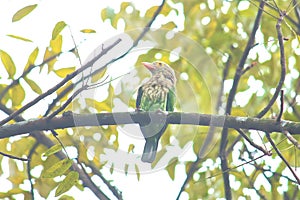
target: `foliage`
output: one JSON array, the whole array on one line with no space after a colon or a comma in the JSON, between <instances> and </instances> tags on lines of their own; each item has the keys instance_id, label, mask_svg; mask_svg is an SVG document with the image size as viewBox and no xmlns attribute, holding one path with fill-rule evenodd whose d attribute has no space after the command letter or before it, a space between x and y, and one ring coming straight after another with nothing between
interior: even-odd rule
<instances>
[{"instance_id":1,"label":"foliage","mask_svg":"<svg viewBox=\"0 0 300 200\"><path fill-rule=\"evenodd\" d=\"M162 60L170 64L176 72L177 80L177 110L187 112L215 113L224 114L227 98L239 63L251 34L260 1L218 1L174 0L166 1L154 24L155 29L149 31L134 50L138 54L129 53L122 59L107 64L108 70L97 71L96 67L89 68L47 97L44 103L51 113L64 105L74 92L85 84L89 84L91 89L84 91L65 109L78 113L94 113L134 110L136 89L149 74L139 66L142 61ZM12 186L9 191L0 193L1 198L14 198L16 194L23 194L25 199L30 198L31 191L20 186L28 180L29 170L35 191L43 198L49 197L50 192L55 190L55 196L61 196L61 200L74 198L63 194L74 186L80 189L88 186L81 182L80 174L72 165L80 164L80 168L90 176L97 175L113 191L109 182L100 175L107 166L111 174L121 170L126 174L134 173L139 181L148 170L165 170L170 178L170 184L182 175L177 174L177 168L184 166L187 175L207 137L209 131L209 127L177 126L169 126L161 139L161 150L158 154L155 162L148 168L139 160L142 150L137 143L144 143L135 139L140 136L128 134L137 127L117 126L113 125L98 127L79 127L75 129L57 130L58 136L52 133L46 135L53 145L42 143L39 136L33 134L0 140L0 152L31 160L26 162L11 158L7 160L0 156L0 174L4 174L4 165L8 162L9 170L6 174ZM279 11L275 9L276 5L287 13L281 28L284 35L284 50L286 54L287 72L283 88L285 97L283 113L283 119L299 122L299 73L300 69L299 44L299 5L293 6L292 0L280 1L268 1L265 6L259 28L243 69L245 73L240 78L231 113L237 116L255 116L270 102L281 75L280 50L276 28ZM72 35L63 31L69 24L63 20L57 22L49 36L49 45L45 48L37 44L31 53L23 51L23 55L29 54L25 67L17 66L16 58L0 46L1 70L7 74L0 74L0 108L7 116L19 109L39 95L45 93L56 84L46 77L55 75L57 83L66 78L85 63L65 65L62 60L66 54L77 60L80 55L80 46L67 51L63 50L66 38L71 39ZM283 197L296 198L299 186L289 172L287 166L273 150L269 157L249 144L245 139L241 139L237 131L230 129L227 141L227 155L233 197L276 199ZM195 172L184 189L190 199L213 199L225 197L219 157L220 135L222 129L214 129L214 136L201 161L197 164ZM103 8L98 20L116 31L120 30L130 37L132 41L136 39L159 7L156 5L141 9L133 2L121 2L118 8L112 7ZM271 133L272 138L284 157L293 169L299 168L298 158L299 152L283 133ZM116 84L110 77L115 77L114 72L123 70L126 57L133 59L136 67ZM246 131L251 140L269 150L273 149L263 132ZM39 9L39 4L22 7L13 16L12 21L22 23L23 18ZM92 38L94 34L105 35L105 31L96 31L94 27L82 27L76 31ZM275 119L281 109L279 99L263 117ZM7 36L21 43L35 44L35 40L9 33ZM36 109L34 117L28 108L23 115L37 118L46 114L39 109L40 104L34 104ZM65 149L75 148L76 156L71 158L58 156ZM187 148L193 156L186 158L184 154L170 153L170 149L175 147L184 153ZM37 74L44 77L47 82L46 86L38 82ZM227 76L223 76L226 64L229 66ZM8 123L25 120L24 118L16 118ZM177 190L173 195L168 197L176 198ZM40 174L32 173L39 168ZM131 137L125 139L124 132ZM298 142L300 136L294 136ZM85 75L93 77L84 79ZM89 168L98 170L90 172ZM220 90L223 82L225 87ZM222 92L221 99L217 96ZM106 48L107 43L100 48ZM57 137L63 146L58 142Z\"/></svg>"}]
</instances>

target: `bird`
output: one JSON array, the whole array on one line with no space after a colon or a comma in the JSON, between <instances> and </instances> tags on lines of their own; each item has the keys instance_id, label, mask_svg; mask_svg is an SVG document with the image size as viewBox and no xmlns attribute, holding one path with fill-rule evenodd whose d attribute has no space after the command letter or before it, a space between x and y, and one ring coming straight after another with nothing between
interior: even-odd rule
<instances>
[{"instance_id":1,"label":"bird","mask_svg":"<svg viewBox=\"0 0 300 200\"><path fill-rule=\"evenodd\" d=\"M151 78L146 82L139 87L136 102L136 111L153 111L164 114L169 111L173 111L175 103L176 97L175 89L176 79L174 71L169 65L161 61L156 61L151 63L147 62L142 62L143 66L147 68L151 73ZM143 135L146 141L145 144L141 160L144 162L151 163L155 160L159 140L162 135L165 131L167 127L166 121L161 123L150 121L148 124L140 123L140 128Z\"/></svg>"}]
</instances>

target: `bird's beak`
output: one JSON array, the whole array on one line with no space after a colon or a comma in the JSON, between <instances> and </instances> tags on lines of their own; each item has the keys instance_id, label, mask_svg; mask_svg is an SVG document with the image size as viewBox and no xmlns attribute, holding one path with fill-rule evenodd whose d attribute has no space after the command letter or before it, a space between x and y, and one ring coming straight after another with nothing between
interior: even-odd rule
<instances>
[{"instance_id":1,"label":"bird's beak","mask_svg":"<svg viewBox=\"0 0 300 200\"><path fill-rule=\"evenodd\" d=\"M142 63L147 69L151 71L155 69L155 67L151 64L153 63L146 62L142 62Z\"/></svg>"}]
</instances>

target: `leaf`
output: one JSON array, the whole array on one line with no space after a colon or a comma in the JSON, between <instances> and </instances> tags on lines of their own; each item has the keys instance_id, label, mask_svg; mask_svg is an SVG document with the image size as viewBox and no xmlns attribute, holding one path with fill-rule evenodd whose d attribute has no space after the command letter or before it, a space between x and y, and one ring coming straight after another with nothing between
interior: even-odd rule
<instances>
[{"instance_id":1,"label":"leaf","mask_svg":"<svg viewBox=\"0 0 300 200\"><path fill-rule=\"evenodd\" d=\"M23 8L17 11L14 15L12 19L12 22L15 22L20 20L34 10L37 6L37 4L33 4L35 5L30 5Z\"/></svg>"},{"instance_id":2,"label":"leaf","mask_svg":"<svg viewBox=\"0 0 300 200\"><path fill-rule=\"evenodd\" d=\"M66 24L64 21L61 21L57 23L54 28L52 32L52 40L55 40L56 38L63 29L65 28Z\"/></svg>"},{"instance_id":3,"label":"leaf","mask_svg":"<svg viewBox=\"0 0 300 200\"><path fill-rule=\"evenodd\" d=\"M57 55L55 54L51 51L50 52L49 48L46 48L43 60L48 62L46 62L46 63L48 67L48 74L51 70L52 71L53 68L55 63L56 63L57 59L57 58L53 56ZM42 69L41 67L40 69Z\"/></svg>"},{"instance_id":4,"label":"leaf","mask_svg":"<svg viewBox=\"0 0 300 200\"><path fill-rule=\"evenodd\" d=\"M21 85L19 84L17 85L16 86L12 88L11 93L11 97L13 98L11 98L13 106L20 106L23 101L25 98L25 91Z\"/></svg>"},{"instance_id":5,"label":"leaf","mask_svg":"<svg viewBox=\"0 0 300 200\"><path fill-rule=\"evenodd\" d=\"M58 199L61 200L74 200L74 198L72 196L64 195Z\"/></svg>"},{"instance_id":6,"label":"leaf","mask_svg":"<svg viewBox=\"0 0 300 200\"><path fill-rule=\"evenodd\" d=\"M39 51L39 49L37 46L30 55L28 59L27 64L25 66L24 71L26 71L30 66L34 65L36 59Z\"/></svg>"},{"instance_id":7,"label":"leaf","mask_svg":"<svg viewBox=\"0 0 300 200\"><path fill-rule=\"evenodd\" d=\"M92 29L82 29L81 32L84 33L96 33L96 31Z\"/></svg>"},{"instance_id":8,"label":"leaf","mask_svg":"<svg viewBox=\"0 0 300 200\"><path fill-rule=\"evenodd\" d=\"M9 78L11 78L12 79L16 72L16 67L12 59L9 54L2 50L0 50L1 60L9 76Z\"/></svg>"},{"instance_id":9,"label":"leaf","mask_svg":"<svg viewBox=\"0 0 300 200\"><path fill-rule=\"evenodd\" d=\"M64 78L69 74L75 71L75 67L70 67L68 68L64 68L56 70L54 70L55 74L62 78Z\"/></svg>"},{"instance_id":10,"label":"leaf","mask_svg":"<svg viewBox=\"0 0 300 200\"><path fill-rule=\"evenodd\" d=\"M128 173L129 164L126 163L124 167L124 170L126 176Z\"/></svg>"},{"instance_id":11,"label":"leaf","mask_svg":"<svg viewBox=\"0 0 300 200\"><path fill-rule=\"evenodd\" d=\"M167 167L166 168L167 171L171 179L174 181L175 177L175 168L178 162L178 158L174 158L170 160Z\"/></svg>"},{"instance_id":12,"label":"leaf","mask_svg":"<svg viewBox=\"0 0 300 200\"><path fill-rule=\"evenodd\" d=\"M10 34L7 34L7 36L17 39L22 40L28 42L32 42L32 40L19 36L14 35Z\"/></svg>"},{"instance_id":13,"label":"leaf","mask_svg":"<svg viewBox=\"0 0 300 200\"><path fill-rule=\"evenodd\" d=\"M112 20L115 16L114 9L113 9L109 7L104 9L101 11L101 17L104 22L105 19L109 19Z\"/></svg>"},{"instance_id":14,"label":"leaf","mask_svg":"<svg viewBox=\"0 0 300 200\"><path fill-rule=\"evenodd\" d=\"M69 159L65 159L56 163L49 168L42 172L42 178L53 178L57 176L63 175L71 166L73 162Z\"/></svg>"},{"instance_id":15,"label":"leaf","mask_svg":"<svg viewBox=\"0 0 300 200\"><path fill-rule=\"evenodd\" d=\"M114 170L114 164L112 164L110 168L110 173L112 174Z\"/></svg>"},{"instance_id":16,"label":"leaf","mask_svg":"<svg viewBox=\"0 0 300 200\"><path fill-rule=\"evenodd\" d=\"M99 80L105 75L106 71L107 68L103 69L105 70L101 70L101 72L97 73L96 74L92 76L91 81L93 83L97 82Z\"/></svg>"},{"instance_id":17,"label":"leaf","mask_svg":"<svg viewBox=\"0 0 300 200\"><path fill-rule=\"evenodd\" d=\"M43 155L45 157L47 157L54 154L58 152L62 149L62 145L61 144L57 144L55 145L54 145L46 151Z\"/></svg>"},{"instance_id":18,"label":"leaf","mask_svg":"<svg viewBox=\"0 0 300 200\"><path fill-rule=\"evenodd\" d=\"M24 79L30 87L34 92L40 95L41 93L42 95L42 91L38 84L36 83L32 80L26 77Z\"/></svg>"},{"instance_id":19,"label":"leaf","mask_svg":"<svg viewBox=\"0 0 300 200\"><path fill-rule=\"evenodd\" d=\"M61 52L62 42L62 36L60 35L58 35L55 39L51 40L50 43L51 51L55 54L59 54Z\"/></svg>"},{"instance_id":20,"label":"leaf","mask_svg":"<svg viewBox=\"0 0 300 200\"><path fill-rule=\"evenodd\" d=\"M55 197L56 197L66 192L74 186L77 182L79 178L79 176L78 172L74 171L71 171L65 178L58 186L58 187L55 192Z\"/></svg>"},{"instance_id":21,"label":"leaf","mask_svg":"<svg viewBox=\"0 0 300 200\"><path fill-rule=\"evenodd\" d=\"M131 152L133 153L133 151L135 147L135 145L134 144L130 144L128 148L128 153Z\"/></svg>"},{"instance_id":22,"label":"leaf","mask_svg":"<svg viewBox=\"0 0 300 200\"><path fill-rule=\"evenodd\" d=\"M140 180L140 172L137 164L135 164L135 169L138 181Z\"/></svg>"}]
</instances>

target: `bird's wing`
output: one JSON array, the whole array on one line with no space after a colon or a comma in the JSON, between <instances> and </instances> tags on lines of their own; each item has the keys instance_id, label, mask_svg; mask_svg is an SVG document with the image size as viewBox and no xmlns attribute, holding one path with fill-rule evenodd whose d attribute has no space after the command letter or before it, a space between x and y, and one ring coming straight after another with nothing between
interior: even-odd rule
<instances>
[{"instance_id":1,"label":"bird's wing","mask_svg":"<svg viewBox=\"0 0 300 200\"><path fill-rule=\"evenodd\" d=\"M143 86L139 87L136 101L136 108L140 108L141 101L143 93L143 88L141 87Z\"/></svg>"},{"instance_id":2,"label":"bird's wing","mask_svg":"<svg viewBox=\"0 0 300 200\"><path fill-rule=\"evenodd\" d=\"M174 89L170 89L167 95L167 98L166 111L173 111L174 109L175 99L176 101L175 89L173 88Z\"/></svg>"}]
</instances>

